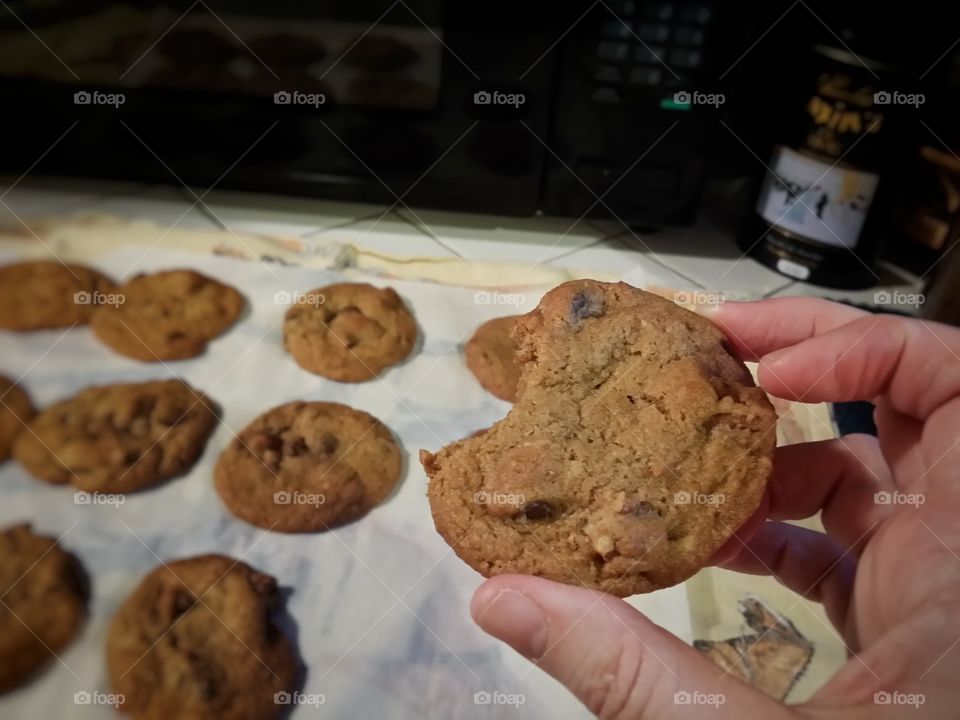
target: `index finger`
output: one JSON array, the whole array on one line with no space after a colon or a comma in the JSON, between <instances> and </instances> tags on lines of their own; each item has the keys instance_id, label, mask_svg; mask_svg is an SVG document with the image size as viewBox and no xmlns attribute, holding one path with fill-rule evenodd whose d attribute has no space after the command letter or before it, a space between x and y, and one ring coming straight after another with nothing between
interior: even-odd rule
<instances>
[{"instance_id":1,"label":"index finger","mask_svg":"<svg viewBox=\"0 0 960 720\"><path fill-rule=\"evenodd\" d=\"M747 302L727 302L716 305L698 307L697 311L715 323L726 335L740 356L745 360L756 361L768 353L791 346L810 338L825 333L870 314L865 311L819 298L799 297L790 297Z\"/></svg>"}]
</instances>

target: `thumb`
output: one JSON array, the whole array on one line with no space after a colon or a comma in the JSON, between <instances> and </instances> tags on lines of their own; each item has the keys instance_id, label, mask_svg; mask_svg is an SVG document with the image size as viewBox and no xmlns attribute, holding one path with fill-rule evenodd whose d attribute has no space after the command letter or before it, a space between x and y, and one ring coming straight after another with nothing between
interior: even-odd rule
<instances>
[{"instance_id":1,"label":"thumb","mask_svg":"<svg viewBox=\"0 0 960 720\"><path fill-rule=\"evenodd\" d=\"M776 720L792 716L786 707L724 672L709 660L621 600L605 594L529 576L501 575L486 581L475 594L470 607L473 618L484 631L505 642L565 685L594 713L602 718L703 718L718 710L714 717L761 717Z\"/></svg>"}]
</instances>

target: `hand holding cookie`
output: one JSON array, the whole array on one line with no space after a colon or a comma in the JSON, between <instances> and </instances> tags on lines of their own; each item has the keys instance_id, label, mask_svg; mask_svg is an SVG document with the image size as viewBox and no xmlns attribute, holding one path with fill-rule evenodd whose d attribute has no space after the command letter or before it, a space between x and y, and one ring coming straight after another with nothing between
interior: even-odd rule
<instances>
[{"instance_id":1,"label":"hand holding cookie","mask_svg":"<svg viewBox=\"0 0 960 720\"><path fill-rule=\"evenodd\" d=\"M501 575L485 582L473 597L472 614L482 629L505 641L562 682L592 710L603 717L692 718L705 716L702 706L675 703L675 693L696 692L723 697L723 717L806 718L904 717L901 707L876 702L876 695L898 693L923 699L910 709L910 718L942 718L956 715L944 688L952 685L959 669L960 536L955 529L960 502L956 473L960 450L956 435L960 422L960 331L942 325L867 313L822 300L791 298L721 305L709 314L743 358L759 360L759 384L771 395L805 402L874 400L879 437L852 435L837 439L777 448L774 457L774 472L760 510L714 558L723 566L749 573L770 573L799 594L820 601L855 656L804 705L787 707L742 683L621 601L598 592L528 576ZM782 522L811 516L821 511L826 535Z\"/></svg>"}]
</instances>

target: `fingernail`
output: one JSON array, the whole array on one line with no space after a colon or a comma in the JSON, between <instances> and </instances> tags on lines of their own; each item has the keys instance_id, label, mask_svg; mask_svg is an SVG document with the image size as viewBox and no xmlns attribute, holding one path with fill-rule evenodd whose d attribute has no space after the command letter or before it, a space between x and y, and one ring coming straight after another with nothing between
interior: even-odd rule
<instances>
[{"instance_id":1,"label":"fingernail","mask_svg":"<svg viewBox=\"0 0 960 720\"><path fill-rule=\"evenodd\" d=\"M508 644L527 658L536 659L542 656L546 649L547 631L547 619L540 606L523 594L509 589L499 589L487 603L482 596L477 598L473 615L476 622L484 631Z\"/></svg>"}]
</instances>

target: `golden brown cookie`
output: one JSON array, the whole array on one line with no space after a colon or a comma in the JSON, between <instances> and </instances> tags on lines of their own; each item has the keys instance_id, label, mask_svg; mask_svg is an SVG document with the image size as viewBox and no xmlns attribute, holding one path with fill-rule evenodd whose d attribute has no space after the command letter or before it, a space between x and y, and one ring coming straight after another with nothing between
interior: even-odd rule
<instances>
[{"instance_id":1,"label":"golden brown cookie","mask_svg":"<svg viewBox=\"0 0 960 720\"><path fill-rule=\"evenodd\" d=\"M359 518L385 499L395 486L402 470L402 453L390 432L380 421L366 413L337 403L321 402L292 402L277 407L259 416L240 433L220 456L215 471L215 485L222 499L233 514L259 527L284 532L320 531Z\"/></svg>"},{"instance_id":2,"label":"golden brown cookie","mask_svg":"<svg viewBox=\"0 0 960 720\"><path fill-rule=\"evenodd\" d=\"M17 331L26 331L57 328L88 323L102 300L113 292L113 282L94 269L80 265L41 261L19 263L0 267L0 328Z\"/></svg>"},{"instance_id":3,"label":"golden brown cookie","mask_svg":"<svg viewBox=\"0 0 960 720\"><path fill-rule=\"evenodd\" d=\"M176 360L194 357L202 353L208 342L221 334L237 321L245 306L245 298L232 287L190 270L172 270L137 276L116 291L123 301L115 305L105 305L99 308L91 322L93 330L101 341L120 354L145 362Z\"/></svg>"},{"instance_id":4,"label":"golden brown cookie","mask_svg":"<svg viewBox=\"0 0 960 720\"><path fill-rule=\"evenodd\" d=\"M465 346L465 356L467 366L483 387L497 397L508 402L514 402L521 369L515 358L517 346L510 334L518 316L510 316L489 320L480 326Z\"/></svg>"},{"instance_id":5,"label":"golden brown cookie","mask_svg":"<svg viewBox=\"0 0 960 720\"><path fill-rule=\"evenodd\" d=\"M275 694L292 692L295 688L297 661L288 639L270 617L279 610L279 595L275 579L239 561L222 555L206 555L167 563L153 570L119 609L108 630L106 656L113 692L123 698L120 709L137 720L167 720L180 719L267 720L280 717L290 707L275 701Z\"/></svg>"},{"instance_id":6,"label":"golden brown cookie","mask_svg":"<svg viewBox=\"0 0 960 720\"><path fill-rule=\"evenodd\" d=\"M42 410L14 440L13 456L32 476L56 484L69 483L86 492L116 493L129 492L149 486L187 470L199 457L217 421L216 409L212 401L179 379L91 387L70 398Z\"/></svg>"},{"instance_id":7,"label":"golden brown cookie","mask_svg":"<svg viewBox=\"0 0 960 720\"><path fill-rule=\"evenodd\" d=\"M664 299L626 285L583 280L565 283L546 294L536 310L517 321L514 333L523 369L516 402L508 415L483 434L451 444L435 454L423 451L420 458L430 479L428 493L436 528L462 559L486 576L509 572L532 574L625 596L674 585L698 571L759 505L772 464L776 416L764 392L756 387L742 362L728 351L723 334L707 320Z\"/></svg>"},{"instance_id":8,"label":"golden brown cookie","mask_svg":"<svg viewBox=\"0 0 960 720\"><path fill-rule=\"evenodd\" d=\"M33 417L35 411L29 397L25 391L6 377L0 376L0 463L9 458L14 438L22 431L25 423Z\"/></svg>"},{"instance_id":9,"label":"golden brown cookie","mask_svg":"<svg viewBox=\"0 0 960 720\"><path fill-rule=\"evenodd\" d=\"M342 382L359 382L373 378L384 369L405 359L412 352L417 336L416 322L400 296L391 288L380 289L368 284L341 283L315 289L298 297L298 301L286 313L283 330L285 347L301 367L311 372Z\"/></svg>"},{"instance_id":10,"label":"golden brown cookie","mask_svg":"<svg viewBox=\"0 0 960 720\"><path fill-rule=\"evenodd\" d=\"M5 692L21 684L38 669L54 660L56 654L69 644L84 622L86 604L83 573L75 558L61 549L55 539L34 534L27 523L0 530L0 681L0 692Z\"/></svg>"}]
</instances>

